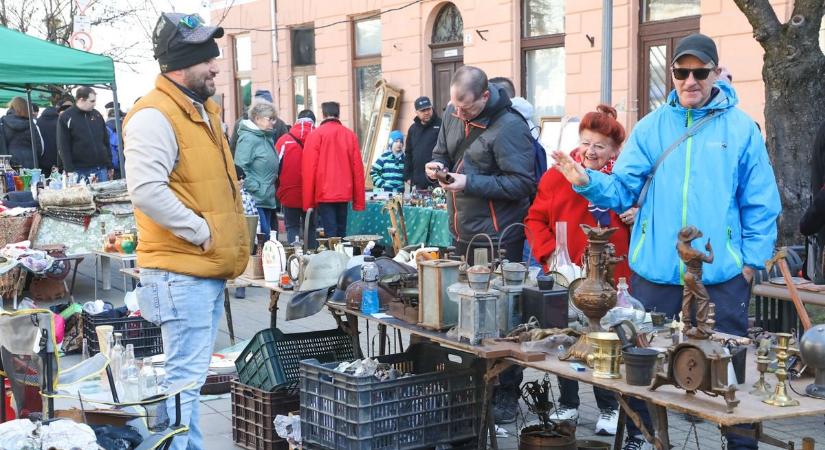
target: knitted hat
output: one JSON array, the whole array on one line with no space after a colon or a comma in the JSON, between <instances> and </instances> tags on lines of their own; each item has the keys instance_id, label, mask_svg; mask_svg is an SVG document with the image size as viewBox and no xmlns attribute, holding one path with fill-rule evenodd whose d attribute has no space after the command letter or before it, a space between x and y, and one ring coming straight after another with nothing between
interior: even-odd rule
<instances>
[{"instance_id":1,"label":"knitted hat","mask_svg":"<svg viewBox=\"0 0 825 450\"><path fill-rule=\"evenodd\" d=\"M193 66L221 55L215 39L224 36L224 30L220 27L207 26L201 17L195 14L169 13L163 13L159 18L153 33L153 39L154 57L158 60L161 72L165 73Z\"/></svg>"},{"instance_id":2,"label":"knitted hat","mask_svg":"<svg viewBox=\"0 0 825 450\"><path fill-rule=\"evenodd\" d=\"M398 130L393 130L390 134L389 136L388 145L393 145L391 144L398 140L403 142L404 137L402 132Z\"/></svg>"}]
</instances>

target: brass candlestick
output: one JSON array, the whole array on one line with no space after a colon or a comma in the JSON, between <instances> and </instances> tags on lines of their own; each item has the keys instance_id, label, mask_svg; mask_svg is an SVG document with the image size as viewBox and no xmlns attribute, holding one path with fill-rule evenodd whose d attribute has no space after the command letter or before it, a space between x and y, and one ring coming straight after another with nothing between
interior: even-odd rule
<instances>
[{"instance_id":1,"label":"brass candlestick","mask_svg":"<svg viewBox=\"0 0 825 450\"><path fill-rule=\"evenodd\" d=\"M764 376L770 362L769 358L765 355L757 355L757 369L760 374L758 381L753 384L752 389L749 393L752 395L760 397L767 398L771 395L771 385L766 381Z\"/></svg>"},{"instance_id":2,"label":"brass candlestick","mask_svg":"<svg viewBox=\"0 0 825 450\"><path fill-rule=\"evenodd\" d=\"M799 405L799 401L789 397L786 384L788 376L787 370L787 360L789 356L789 351L797 351L789 347L789 342L792 335L787 333L776 333L777 343L775 347L777 359L777 368L775 372L777 379L777 385L773 394L762 402L775 406L783 407Z\"/></svg>"}]
</instances>

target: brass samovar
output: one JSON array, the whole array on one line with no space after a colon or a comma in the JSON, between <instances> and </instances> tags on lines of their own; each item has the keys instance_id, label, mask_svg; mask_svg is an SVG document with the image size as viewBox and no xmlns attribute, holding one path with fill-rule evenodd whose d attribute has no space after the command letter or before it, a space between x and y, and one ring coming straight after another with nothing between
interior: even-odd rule
<instances>
[{"instance_id":1,"label":"brass samovar","mask_svg":"<svg viewBox=\"0 0 825 450\"><path fill-rule=\"evenodd\" d=\"M587 263L587 272L586 277L575 289L572 294L573 303L588 319L587 333L604 332L599 322L605 314L617 304L617 292L608 276L613 273L613 267L620 259L614 257L612 253L608 251L609 237L619 229L613 228L592 227L582 223L580 226L588 238L588 245L585 252ZM587 361L587 355L591 353L592 344L585 333L579 339L560 359L562 360L575 359Z\"/></svg>"}]
</instances>

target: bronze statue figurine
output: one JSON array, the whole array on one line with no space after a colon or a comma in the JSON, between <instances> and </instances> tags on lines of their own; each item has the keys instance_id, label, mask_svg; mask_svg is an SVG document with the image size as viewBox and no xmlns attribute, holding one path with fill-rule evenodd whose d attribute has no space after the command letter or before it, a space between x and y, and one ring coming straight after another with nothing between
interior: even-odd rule
<instances>
[{"instance_id":1,"label":"bronze statue figurine","mask_svg":"<svg viewBox=\"0 0 825 450\"><path fill-rule=\"evenodd\" d=\"M704 235L694 226L687 226L680 230L678 236L677 251L680 258L687 268L684 274L684 285L682 305L682 312L683 332L689 337L697 339L708 339L713 333L712 329L708 322L708 318L710 307L710 300L709 295L702 281L702 263L713 263L714 255L709 239L704 248L709 252L707 255L699 250L694 249L691 245L692 241ZM695 306L696 311L695 320L696 325L693 327L693 319L692 310Z\"/></svg>"}]
</instances>

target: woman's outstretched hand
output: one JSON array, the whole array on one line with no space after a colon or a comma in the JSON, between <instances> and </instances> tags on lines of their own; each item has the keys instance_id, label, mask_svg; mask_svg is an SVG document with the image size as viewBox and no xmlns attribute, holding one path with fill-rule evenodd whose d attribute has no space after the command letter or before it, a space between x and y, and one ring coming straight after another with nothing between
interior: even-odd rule
<instances>
[{"instance_id":1,"label":"woman's outstretched hand","mask_svg":"<svg viewBox=\"0 0 825 450\"><path fill-rule=\"evenodd\" d=\"M576 186L582 186L587 185L590 181L589 177L582 166L573 159L569 154L558 150L552 152L551 156L556 162L556 169L560 171L570 183Z\"/></svg>"}]
</instances>

